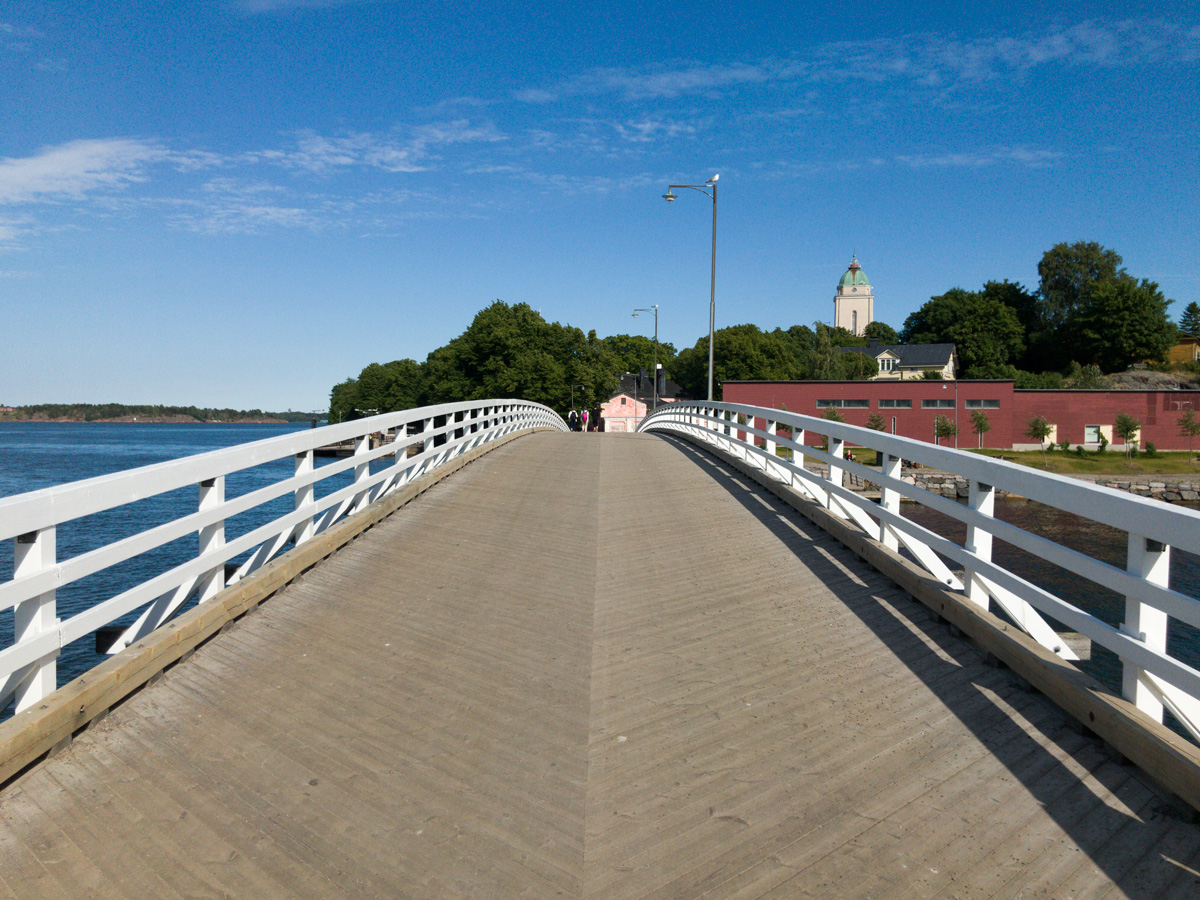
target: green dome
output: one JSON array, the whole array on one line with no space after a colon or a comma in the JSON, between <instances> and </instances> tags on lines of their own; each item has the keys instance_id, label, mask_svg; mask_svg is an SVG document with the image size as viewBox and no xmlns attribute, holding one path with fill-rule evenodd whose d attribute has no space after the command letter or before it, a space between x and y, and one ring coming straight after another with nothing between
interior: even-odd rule
<instances>
[{"instance_id":1,"label":"green dome","mask_svg":"<svg viewBox=\"0 0 1200 900\"><path fill-rule=\"evenodd\" d=\"M840 281L840 286L865 285L869 285L869 281L865 273L861 268L855 255L846 273L842 277Z\"/></svg>"}]
</instances>

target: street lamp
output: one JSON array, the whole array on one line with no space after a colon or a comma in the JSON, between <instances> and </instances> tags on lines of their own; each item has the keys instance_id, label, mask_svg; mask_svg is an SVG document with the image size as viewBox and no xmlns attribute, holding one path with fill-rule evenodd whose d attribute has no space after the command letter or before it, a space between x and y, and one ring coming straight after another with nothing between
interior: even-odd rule
<instances>
[{"instance_id":1,"label":"street lamp","mask_svg":"<svg viewBox=\"0 0 1200 900\"><path fill-rule=\"evenodd\" d=\"M657 409L657 372L658 366L657 361L658 339L658 313L659 305L656 304L649 308L638 308L633 312L632 317L638 317L639 313L644 311L653 313L655 318L653 373L652 372L653 384L653 400L651 411Z\"/></svg>"},{"instance_id":2,"label":"street lamp","mask_svg":"<svg viewBox=\"0 0 1200 900\"><path fill-rule=\"evenodd\" d=\"M674 184L669 185L667 193L661 196L668 202L675 200L676 196L671 191L676 188L684 188L696 190L709 196L713 202L712 257L710 291L710 320L709 343L708 386L708 400L713 401L713 368L714 346L715 306L715 271L716 249L717 195L717 182L720 174L714 174L704 185ZM711 188L711 192L705 188Z\"/></svg>"}]
</instances>

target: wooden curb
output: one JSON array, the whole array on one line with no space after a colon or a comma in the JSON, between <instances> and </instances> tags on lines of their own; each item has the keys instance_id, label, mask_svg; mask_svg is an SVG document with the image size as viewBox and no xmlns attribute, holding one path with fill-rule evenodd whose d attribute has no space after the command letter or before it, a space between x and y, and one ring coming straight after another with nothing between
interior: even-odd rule
<instances>
[{"instance_id":1,"label":"wooden curb","mask_svg":"<svg viewBox=\"0 0 1200 900\"><path fill-rule=\"evenodd\" d=\"M794 490L770 478L763 471L695 436L672 431L667 433L691 442L751 479L830 534L872 566L1013 671L1090 732L1149 775L1157 784L1189 807L1194 817L1200 814L1200 748L1154 719L1014 626L970 602L964 594L950 590L918 566Z\"/></svg>"},{"instance_id":2,"label":"wooden curb","mask_svg":"<svg viewBox=\"0 0 1200 900\"><path fill-rule=\"evenodd\" d=\"M530 428L499 438L446 463L433 472L414 481L260 568L202 605L194 607L54 692L38 705L22 711L0 725L0 788L45 756L67 744L74 735L158 675L312 567L440 481L481 456L520 437L550 428Z\"/></svg>"}]
</instances>

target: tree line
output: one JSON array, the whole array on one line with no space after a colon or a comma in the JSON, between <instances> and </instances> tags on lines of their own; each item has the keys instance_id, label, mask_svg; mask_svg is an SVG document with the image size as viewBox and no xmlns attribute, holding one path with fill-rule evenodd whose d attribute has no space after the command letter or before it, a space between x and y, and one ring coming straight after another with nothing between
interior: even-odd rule
<instances>
[{"instance_id":1,"label":"tree line","mask_svg":"<svg viewBox=\"0 0 1200 900\"><path fill-rule=\"evenodd\" d=\"M409 359L366 365L359 374L332 387L329 422L339 422L384 412L446 402L511 397L543 403L562 413L574 408L593 408L613 395L622 373L653 369L654 342L645 336L620 334L602 338L574 326L549 322L525 303L509 304L498 300L479 312L465 332L429 354L424 363ZM801 325L766 332L749 323L717 330L715 340L714 381L755 379L866 378L878 373L874 358L841 353L840 347L865 343L845 330L817 324L812 329ZM708 335L679 353L670 342L659 342L656 359L689 397L705 396L707 389Z\"/></svg>"},{"instance_id":2,"label":"tree line","mask_svg":"<svg viewBox=\"0 0 1200 900\"><path fill-rule=\"evenodd\" d=\"M1056 387L1071 373L1078 386L1139 361L1162 359L1181 333L1200 334L1200 307L1192 302L1177 327L1167 317L1167 301L1155 283L1126 273L1119 254L1096 243L1057 244L1044 254L1038 266L1040 282L1036 292L1010 281L989 281L977 292L956 287L934 297L909 316L900 332L883 322L871 322L862 337L819 323L766 331L751 323L719 329L715 334L714 384L736 380L841 380L870 378L877 374L877 364L869 354L842 352L875 339L884 344L955 343L964 378L1015 378L1018 387ZM478 313L466 331L421 361L410 359L370 364L331 389L330 422L430 404L494 397L518 397L546 404L564 414L569 408L594 407L614 393L622 373L652 369L653 342L645 336L620 334L602 338L574 326L548 322L527 304L496 301ZM658 345L658 362L689 397L704 397L707 391L708 335L703 336L692 346L679 351L669 342Z\"/></svg>"},{"instance_id":3,"label":"tree line","mask_svg":"<svg viewBox=\"0 0 1200 900\"><path fill-rule=\"evenodd\" d=\"M90 404L84 403L38 404L13 407L14 412L6 415L16 418L31 418L64 419L89 422L129 417L150 418L175 417L190 417L201 423L216 423L250 419L271 418L294 422L308 421L313 418L310 413L290 412L283 413L265 412L258 409L246 410L236 410L228 408L199 408L194 406L138 405L115 403Z\"/></svg>"},{"instance_id":4,"label":"tree line","mask_svg":"<svg viewBox=\"0 0 1200 900\"><path fill-rule=\"evenodd\" d=\"M1181 333L1200 334L1200 306L1193 302L1185 309L1178 328L1167 315L1168 301L1155 282L1136 278L1124 269L1121 255L1094 242L1058 243L1045 253L1038 265L1039 286L1034 292L1012 281L988 281L976 292L957 287L931 299L907 318L897 338L904 343L955 342L963 378L1015 378L1018 387L1051 387L1059 374L1084 375L1123 371L1135 363L1163 361Z\"/></svg>"}]
</instances>

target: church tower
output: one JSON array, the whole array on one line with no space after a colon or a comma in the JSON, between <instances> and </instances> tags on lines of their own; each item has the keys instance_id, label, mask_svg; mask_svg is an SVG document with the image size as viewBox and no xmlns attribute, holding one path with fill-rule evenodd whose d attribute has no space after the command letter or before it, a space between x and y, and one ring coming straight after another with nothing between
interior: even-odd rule
<instances>
[{"instance_id":1,"label":"church tower","mask_svg":"<svg viewBox=\"0 0 1200 900\"><path fill-rule=\"evenodd\" d=\"M873 321L873 293L868 279L854 255L850 264L840 281L834 300L835 306L834 325L845 329L856 335L862 335L867 325Z\"/></svg>"}]
</instances>

